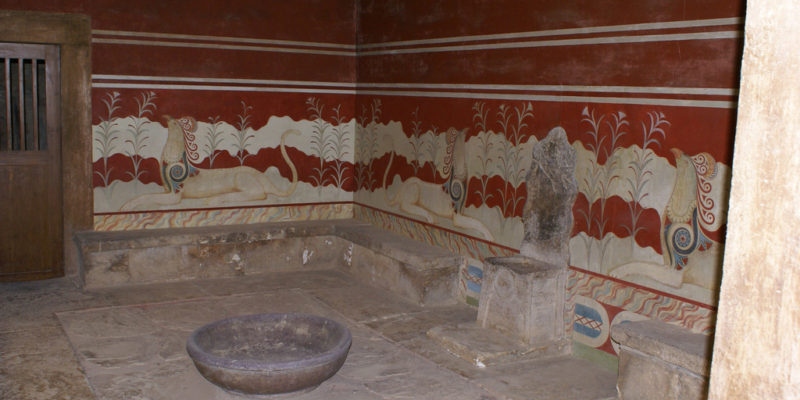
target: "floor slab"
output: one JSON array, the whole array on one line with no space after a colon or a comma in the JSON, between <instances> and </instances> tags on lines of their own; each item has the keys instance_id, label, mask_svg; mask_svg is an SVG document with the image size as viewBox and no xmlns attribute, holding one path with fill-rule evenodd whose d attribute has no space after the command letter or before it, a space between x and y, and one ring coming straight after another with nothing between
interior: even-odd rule
<instances>
[{"instance_id":1,"label":"floor slab","mask_svg":"<svg viewBox=\"0 0 800 400\"><path fill-rule=\"evenodd\" d=\"M490 399L491 395L478 386L469 384L461 377L403 348L344 316L297 288L272 292L209 298L188 301L117 307L57 313L97 396L106 399L127 399L139 397L149 399L172 399L191 395L194 400L239 398L224 392L204 380L194 368L183 347L192 327L196 327L216 318L244 314L272 312L303 312L326 316L343 322L352 331L353 343L347 361L337 375L314 391L296 398L318 398L322 392L330 397L332 391L341 391L367 398L389 399L412 398L425 399L459 398ZM190 309L206 310L210 313L186 312Z\"/></svg>"},{"instance_id":2,"label":"floor slab","mask_svg":"<svg viewBox=\"0 0 800 400\"><path fill-rule=\"evenodd\" d=\"M387 400L392 399L576 399L587 400L614 397L616 376L589 363L570 358L478 368L448 353L424 334L430 327L474 320L476 310L465 306L421 307L388 292L361 284L345 273L335 270L319 270L135 286L82 292L69 279L0 286L0 398L5 399L205 399L239 399L202 379L185 352L185 341L191 331L203 324L229 316L269 312L307 312L335 318L350 328L354 338L349 357L339 373L312 392L286 398Z\"/></svg>"}]
</instances>

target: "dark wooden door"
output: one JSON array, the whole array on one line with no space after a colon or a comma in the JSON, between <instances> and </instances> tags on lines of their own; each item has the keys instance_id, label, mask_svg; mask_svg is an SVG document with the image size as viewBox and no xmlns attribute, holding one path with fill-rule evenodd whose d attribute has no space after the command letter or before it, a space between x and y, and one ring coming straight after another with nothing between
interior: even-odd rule
<instances>
[{"instance_id":1,"label":"dark wooden door","mask_svg":"<svg viewBox=\"0 0 800 400\"><path fill-rule=\"evenodd\" d=\"M44 279L63 275L63 244L60 139L60 93L59 48L54 45L39 45L0 43L0 281Z\"/></svg>"}]
</instances>

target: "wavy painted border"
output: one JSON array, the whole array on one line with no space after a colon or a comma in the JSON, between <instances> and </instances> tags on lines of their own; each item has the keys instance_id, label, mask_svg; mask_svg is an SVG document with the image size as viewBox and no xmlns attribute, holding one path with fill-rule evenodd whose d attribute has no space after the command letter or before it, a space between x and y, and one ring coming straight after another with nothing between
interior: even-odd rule
<instances>
[{"instance_id":1,"label":"wavy painted border","mask_svg":"<svg viewBox=\"0 0 800 400\"><path fill-rule=\"evenodd\" d=\"M153 211L134 213L118 213L98 214L94 215L94 231L121 231L128 230L178 228L223 225L232 225L287 221L297 221L353 218L353 203L346 203L328 203L293 205L281 205L261 207L213 209L177 210Z\"/></svg>"}]
</instances>

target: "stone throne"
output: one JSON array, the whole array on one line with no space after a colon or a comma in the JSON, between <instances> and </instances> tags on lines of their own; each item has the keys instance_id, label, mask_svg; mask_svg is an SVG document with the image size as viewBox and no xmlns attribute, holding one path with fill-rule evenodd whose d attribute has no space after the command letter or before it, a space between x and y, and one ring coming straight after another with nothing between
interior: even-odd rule
<instances>
[{"instance_id":1,"label":"stone throne","mask_svg":"<svg viewBox=\"0 0 800 400\"><path fill-rule=\"evenodd\" d=\"M428 336L453 353L479 366L520 359L565 354L570 351L569 342L565 332L565 302L566 278L569 258L568 245L573 223L572 209L577 193L575 174L576 155L561 127L551 129L547 137L534 146L531 166L526 178L527 196L523 214L524 234L518 256L486 258L477 322L455 326L439 326L428 331Z\"/></svg>"}]
</instances>

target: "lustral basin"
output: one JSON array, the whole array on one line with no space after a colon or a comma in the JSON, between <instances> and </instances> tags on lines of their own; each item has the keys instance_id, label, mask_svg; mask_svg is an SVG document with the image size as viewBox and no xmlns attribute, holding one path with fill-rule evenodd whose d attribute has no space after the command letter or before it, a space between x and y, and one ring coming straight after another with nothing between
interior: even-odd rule
<instances>
[{"instance_id":1,"label":"lustral basin","mask_svg":"<svg viewBox=\"0 0 800 400\"><path fill-rule=\"evenodd\" d=\"M345 362L352 340L351 332L339 322L319 316L295 313L262 314L239 316L216 321L196 329L187 340L187 351L201 375L207 380L224 389L239 394L258 396L312 390L336 373Z\"/></svg>"}]
</instances>

